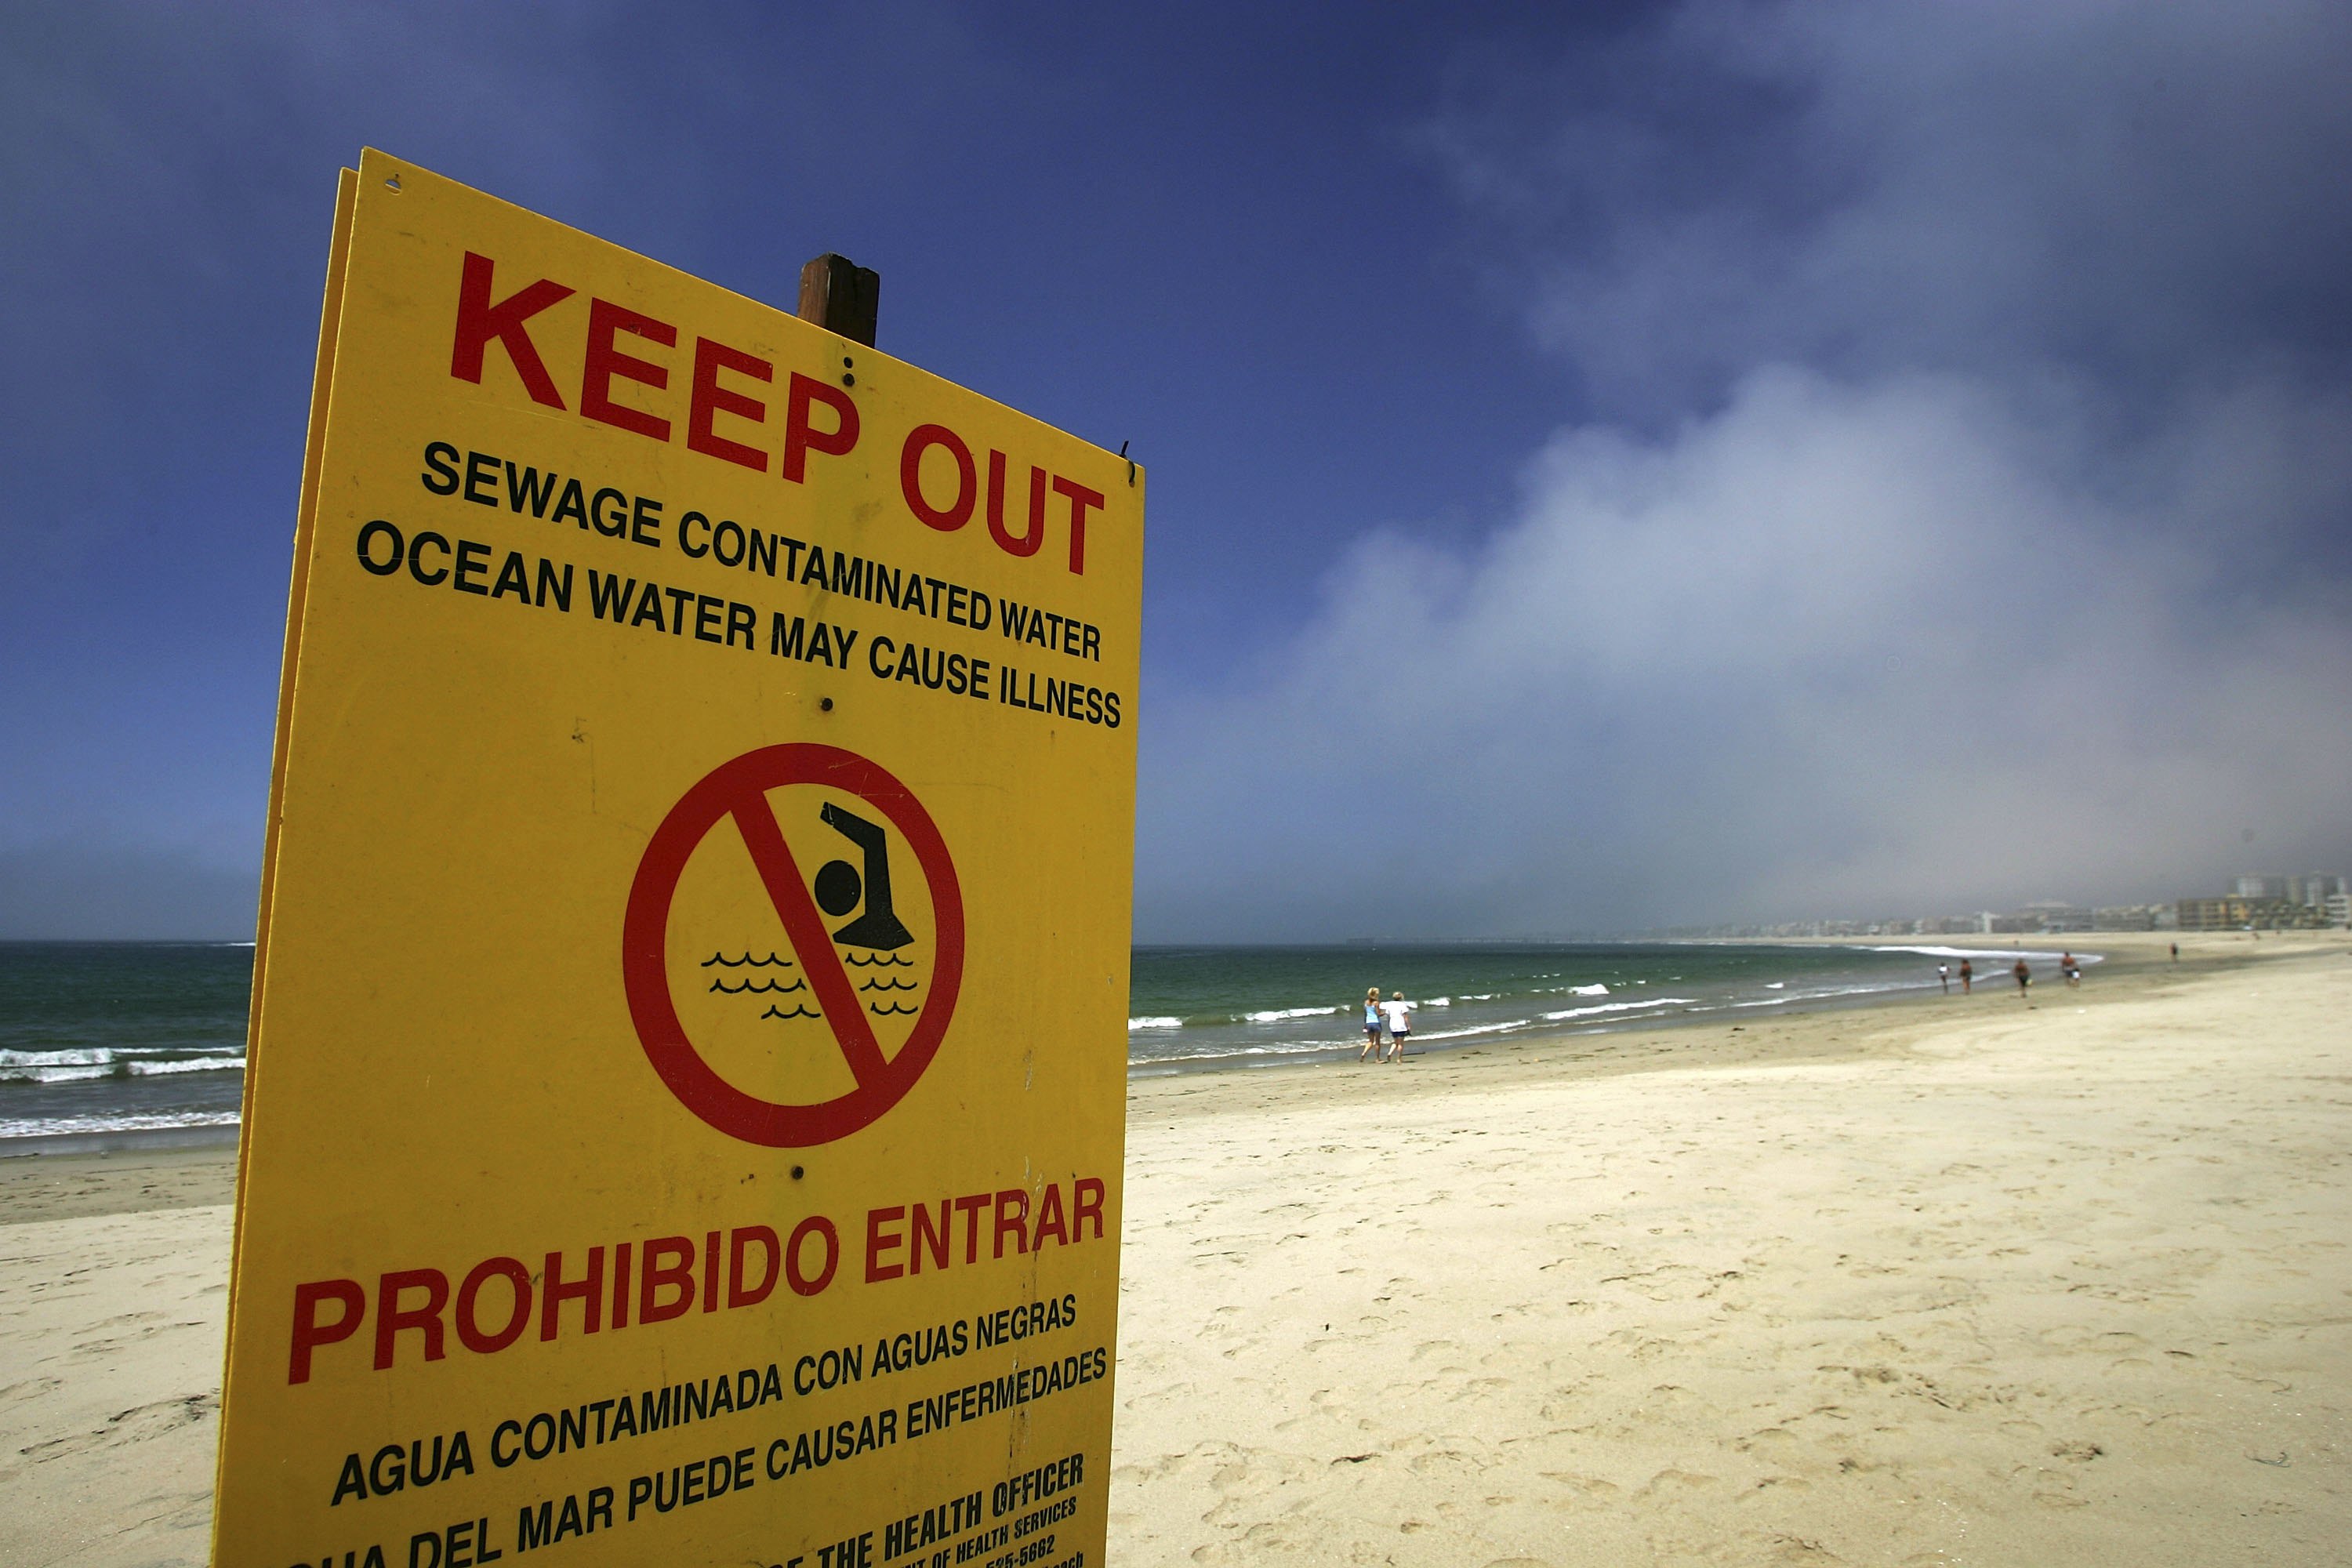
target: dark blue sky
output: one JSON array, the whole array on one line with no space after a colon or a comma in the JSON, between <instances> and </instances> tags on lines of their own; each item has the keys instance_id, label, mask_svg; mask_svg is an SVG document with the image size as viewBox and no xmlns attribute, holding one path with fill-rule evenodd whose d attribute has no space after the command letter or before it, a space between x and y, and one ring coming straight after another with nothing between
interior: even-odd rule
<instances>
[{"instance_id":1,"label":"dark blue sky","mask_svg":"<svg viewBox=\"0 0 2352 1568\"><path fill-rule=\"evenodd\" d=\"M881 271L884 348L1151 465L1138 922L1146 938L1616 928L1671 920L1926 910L2004 899L2158 897L2246 868L2352 869L2342 798L2347 596L2346 27L2332 6L1988 6L1971 16L1831 3L1650 6L13 6L0 26L0 305L15 372L0 388L0 934L237 934L251 918L295 486L335 171L371 143L758 298L790 304L800 261L831 247Z\"/></svg>"}]
</instances>

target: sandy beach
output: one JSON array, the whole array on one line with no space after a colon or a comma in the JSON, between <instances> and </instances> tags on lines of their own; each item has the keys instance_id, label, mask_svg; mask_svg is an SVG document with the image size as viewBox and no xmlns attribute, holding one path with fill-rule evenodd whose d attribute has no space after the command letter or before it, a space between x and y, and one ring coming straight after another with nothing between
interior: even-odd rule
<instances>
[{"instance_id":1,"label":"sandy beach","mask_svg":"<svg viewBox=\"0 0 2352 1568\"><path fill-rule=\"evenodd\" d=\"M2159 934L2085 942L2111 957L2075 992L2043 975L2027 1004L1995 973L1971 996L1486 1047L1383 1067L1333 1065L1142 1080L1131 1093L1111 1553L1116 1563L2335 1563L2352 1531L2352 954L2341 932L2292 939L2189 938L2176 969ZM227 1150L0 1161L0 1564L127 1565L204 1561L229 1234Z\"/></svg>"}]
</instances>

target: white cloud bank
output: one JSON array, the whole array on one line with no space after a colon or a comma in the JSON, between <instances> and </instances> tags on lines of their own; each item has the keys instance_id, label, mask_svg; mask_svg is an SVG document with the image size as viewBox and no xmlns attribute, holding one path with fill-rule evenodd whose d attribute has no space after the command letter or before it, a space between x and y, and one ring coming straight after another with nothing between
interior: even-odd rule
<instances>
[{"instance_id":1,"label":"white cloud bank","mask_svg":"<svg viewBox=\"0 0 2352 1568\"><path fill-rule=\"evenodd\" d=\"M1145 931L1316 934L1616 928L1673 921L1939 910L2020 898L2164 896L2254 862L2290 868L2343 854L2352 729L2343 721L2352 652L2340 603L2249 602L2212 556L2176 542L2207 498L2200 467L2168 488L2145 470L2102 488L2086 476L2111 465L2065 433L2026 425L1984 388L1953 377L1891 377L1858 388L1785 367L1749 376L1724 411L1654 442L1596 430L1564 433L1531 467L1519 520L1467 555L1376 537L1345 561L1297 641L1240 695L1167 702L1147 719ZM2242 457L2222 409L2179 438ZM2270 453L2293 466L2326 453ZM2341 421L2312 438L2352 438Z\"/></svg>"},{"instance_id":2,"label":"white cloud bank","mask_svg":"<svg viewBox=\"0 0 2352 1568\"><path fill-rule=\"evenodd\" d=\"M1164 696L1146 714L1138 929L1145 938L1493 932L1950 910L2047 897L2107 901L2209 889L2240 869L2352 871L2352 383L2344 345L2351 255L2339 186L2352 127L2331 69L2350 33L2336 11L2101 5L1903 8L1824 5L1690 7L1600 61L1474 75L1433 135L1473 211L1517 247L1533 334L1571 357L1602 416L1566 427L1528 464L1517 515L1466 544L1377 533L1338 563L1294 641L1225 693Z\"/></svg>"}]
</instances>

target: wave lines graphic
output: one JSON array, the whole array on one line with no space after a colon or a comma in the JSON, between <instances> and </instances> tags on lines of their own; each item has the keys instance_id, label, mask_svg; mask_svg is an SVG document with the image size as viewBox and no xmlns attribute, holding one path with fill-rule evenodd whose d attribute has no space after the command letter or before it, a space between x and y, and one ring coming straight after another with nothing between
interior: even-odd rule
<instances>
[{"instance_id":1,"label":"wave lines graphic","mask_svg":"<svg viewBox=\"0 0 2352 1568\"><path fill-rule=\"evenodd\" d=\"M823 1018L823 1013L798 1005L793 1011L789 1013L781 1012L772 1005L761 1016L763 1021L770 1018L786 1021L800 1018Z\"/></svg>"},{"instance_id":2,"label":"wave lines graphic","mask_svg":"<svg viewBox=\"0 0 2352 1568\"><path fill-rule=\"evenodd\" d=\"M740 984L730 986L715 977L709 989L712 992L725 994L788 994L807 990L807 982L799 979L787 986L773 979L758 982L747 980Z\"/></svg>"},{"instance_id":3,"label":"wave lines graphic","mask_svg":"<svg viewBox=\"0 0 2352 1568\"><path fill-rule=\"evenodd\" d=\"M871 978L859 983L856 989L862 992L882 991L887 992L914 992L920 989L919 983L910 979L883 978L875 979Z\"/></svg>"},{"instance_id":4,"label":"wave lines graphic","mask_svg":"<svg viewBox=\"0 0 2352 1568\"><path fill-rule=\"evenodd\" d=\"M919 1014L920 1009L914 1006L900 1006L895 1004L886 1005L877 1005L869 1003L867 1011L877 1016L911 1016Z\"/></svg>"},{"instance_id":5,"label":"wave lines graphic","mask_svg":"<svg viewBox=\"0 0 2352 1568\"><path fill-rule=\"evenodd\" d=\"M866 968L894 966L916 967L911 960L894 954L877 954L872 957L862 958L854 952L844 954L844 962L847 966Z\"/></svg>"},{"instance_id":6,"label":"wave lines graphic","mask_svg":"<svg viewBox=\"0 0 2352 1568\"><path fill-rule=\"evenodd\" d=\"M772 951L765 958L753 958L747 950L742 956L731 959L720 952L714 953L711 957L701 962L700 967L709 967L714 964L729 968L751 967L794 967L793 961L782 958Z\"/></svg>"}]
</instances>

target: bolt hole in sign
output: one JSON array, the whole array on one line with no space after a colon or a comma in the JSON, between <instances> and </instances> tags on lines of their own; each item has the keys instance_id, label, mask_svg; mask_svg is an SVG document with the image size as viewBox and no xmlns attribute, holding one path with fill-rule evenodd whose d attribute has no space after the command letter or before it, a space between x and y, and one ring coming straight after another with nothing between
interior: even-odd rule
<instances>
[{"instance_id":1,"label":"bolt hole in sign","mask_svg":"<svg viewBox=\"0 0 2352 1568\"><path fill-rule=\"evenodd\" d=\"M454 1568L508 1562L971 1563L1103 1561L1117 1319L1142 496L1118 457L864 346L848 385L833 333L373 151L339 190L299 514L257 942L215 1524L217 1563Z\"/></svg>"}]
</instances>

